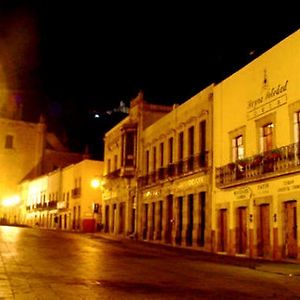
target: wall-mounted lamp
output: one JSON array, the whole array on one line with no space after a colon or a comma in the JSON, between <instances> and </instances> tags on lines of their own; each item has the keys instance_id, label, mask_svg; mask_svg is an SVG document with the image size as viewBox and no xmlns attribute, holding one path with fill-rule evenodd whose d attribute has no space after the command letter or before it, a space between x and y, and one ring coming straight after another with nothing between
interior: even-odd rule
<instances>
[{"instance_id":1,"label":"wall-mounted lamp","mask_svg":"<svg viewBox=\"0 0 300 300\"><path fill-rule=\"evenodd\" d=\"M273 216L273 221L276 222L277 222L277 216L276 212Z\"/></svg>"}]
</instances>

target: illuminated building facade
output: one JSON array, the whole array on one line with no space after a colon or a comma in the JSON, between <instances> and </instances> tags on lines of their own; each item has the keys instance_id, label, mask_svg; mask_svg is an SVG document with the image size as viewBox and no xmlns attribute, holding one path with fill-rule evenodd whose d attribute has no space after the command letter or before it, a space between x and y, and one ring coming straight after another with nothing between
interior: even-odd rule
<instances>
[{"instance_id":1,"label":"illuminated building facade","mask_svg":"<svg viewBox=\"0 0 300 300\"><path fill-rule=\"evenodd\" d=\"M141 91L136 98L131 102L128 116L105 134L105 147L104 151L105 173L105 179L103 199L103 203L104 231L111 234L125 236L137 234L137 226L136 222L138 209L137 192L137 181L138 163L141 146L141 137L143 130L149 126L171 110L172 108L167 106L148 104L143 98Z\"/></svg>"},{"instance_id":2,"label":"illuminated building facade","mask_svg":"<svg viewBox=\"0 0 300 300\"><path fill-rule=\"evenodd\" d=\"M21 201L24 205L23 212L25 216L25 224L32 226L39 226L43 228L91 232L101 229L102 219L102 182L103 162L85 159L79 163L70 165L64 168L60 168L54 171L21 184Z\"/></svg>"},{"instance_id":3,"label":"illuminated building facade","mask_svg":"<svg viewBox=\"0 0 300 300\"><path fill-rule=\"evenodd\" d=\"M0 182L0 200L2 205L0 206L1 212L1 223L14 222L18 222L17 215L12 213L12 208L9 208L9 205L6 206L2 203L18 194L18 185L22 180L28 176L36 176L41 174L41 162L43 159L46 129L44 123L32 123L5 118L0 118L0 167L1 171Z\"/></svg>"},{"instance_id":4,"label":"illuminated building facade","mask_svg":"<svg viewBox=\"0 0 300 300\"><path fill-rule=\"evenodd\" d=\"M15 199L19 193L18 186L22 181L36 177L56 169L82 160L82 154L70 152L67 148L63 146L56 136L52 133L47 132L46 124L41 117L39 123L27 122L22 120L21 108L14 102L14 98L5 97L0 92L0 100L1 104L0 111L0 167L1 171L0 182L0 220L2 224L11 223L18 223L22 222L20 214L15 211L19 203L13 203L8 199ZM10 100L2 101L5 98Z\"/></svg>"},{"instance_id":5,"label":"illuminated building facade","mask_svg":"<svg viewBox=\"0 0 300 300\"><path fill-rule=\"evenodd\" d=\"M300 119L300 90L299 86L300 50L300 30L282 41L237 72L214 87L214 163L215 167L214 182L212 225L214 241L214 251L234 255L241 255L271 259L299 259L300 243L300 165L299 155Z\"/></svg>"},{"instance_id":6,"label":"illuminated building facade","mask_svg":"<svg viewBox=\"0 0 300 300\"><path fill-rule=\"evenodd\" d=\"M212 134L212 86L211 85L178 107L174 106L172 111L144 130L141 135L142 147L139 163L140 172L138 193L139 209L139 225L140 237L145 240L181 246L196 247L211 250L211 230L210 226L211 220L211 200Z\"/></svg>"}]
</instances>

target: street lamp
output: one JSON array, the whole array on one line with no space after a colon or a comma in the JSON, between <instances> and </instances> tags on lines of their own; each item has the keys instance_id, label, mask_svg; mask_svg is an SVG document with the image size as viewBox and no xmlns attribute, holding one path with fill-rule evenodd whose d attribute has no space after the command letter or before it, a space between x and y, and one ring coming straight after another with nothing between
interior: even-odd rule
<instances>
[{"instance_id":1,"label":"street lamp","mask_svg":"<svg viewBox=\"0 0 300 300\"><path fill-rule=\"evenodd\" d=\"M93 203L92 208L94 216L94 218L96 221L96 230L101 230L102 228L102 220L101 203L102 201L99 203ZM91 180L90 184L93 189L97 190L99 189L101 194L104 191L103 190L104 181L101 178L97 177L96 177ZM101 195L101 199L102 199L102 195Z\"/></svg>"}]
</instances>

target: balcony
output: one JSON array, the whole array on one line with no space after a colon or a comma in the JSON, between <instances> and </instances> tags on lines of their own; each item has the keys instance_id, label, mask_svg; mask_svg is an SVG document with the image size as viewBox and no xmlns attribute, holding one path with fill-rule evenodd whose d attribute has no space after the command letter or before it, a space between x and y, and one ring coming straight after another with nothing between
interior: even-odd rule
<instances>
[{"instance_id":1,"label":"balcony","mask_svg":"<svg viewBox=\"0 0 300 300\"><path fill-rule=\"evenodd\" d=\"M106 176L108 179L112 179L117 178L120 176L121 171L120 169L116 169L116 170L110 172L106 174Z\"/></svg>"},{"instance_id":2,"label":"balcony","mask_svg":"<svg viewBox=\"0 0 300 300\"><path fill-rule=\"evenodd\" d=\"M56 209L57 207L57 201L53 200L54 201L49 201L48 204L47 208L50 209Z\"/></svg>"},{"instance_id":3,"label":"balcony","mask_svg":"<svg viewBox=\"0 0 300 300\"><path fill-rule=\"evenodd\" d=\"M142 187L153 185L157 183L161 183L162 181L171 180L193 174L198 172L202 172L207 173L208 152L200 153L190 157L184 160L180 160L174 163L170 163L167 167L161 167L157 170L151 173L144 176L139 177L139 186Z\"/></svg>"},{"instance_id":4,"label":"balcony","mask_svg":"<svg viewBox=\"0 0 300 300\"><path fill-rule=\"evenodd\" d=\"M240 160L234 163L230 163L226 165L216 169L216 185L220 188L225 188L269 178L279 176L290 173L300 172L300 150L299 143L278 148Z\"/></svg>"},{"instance_id":5,"label":"balcony","mask_svg":"<svg viewBox=\"0 0 300 300\"><path fill-rule=\"evenodd\" d=\"M72 194L72 198L79 198L81 195L81 188L79 187L75 187L77 188L72 189L71 194Z\"/></svg>"}]
</instances>

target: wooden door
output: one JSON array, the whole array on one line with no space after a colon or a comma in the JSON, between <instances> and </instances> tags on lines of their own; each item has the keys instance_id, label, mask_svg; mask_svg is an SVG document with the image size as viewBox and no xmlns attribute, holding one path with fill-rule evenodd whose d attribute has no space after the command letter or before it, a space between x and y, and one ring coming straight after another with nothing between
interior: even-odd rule
<instances>
[{"instance_id":1,"label":"wooden door","mask_svg":"<svg viewBox=\"0 0 300 300\"><path fill-rule=\"evenodd\" d=\"M120 204L119 219L119 233L124 233L125 229L125 202L121 202Z\"/></svg>"},{"instance_id":2,"label":"wooden door","mask_svg":"<svg viewBox=\"0 0 300 300\"><path fill-rule=\"evenodd\" d=\"M218 247L218 251L222 252L226 252L227 250L227 209L222 209L219 211L218 226L219 230Z\"/></svg>"},{"instance_id":3,"label":"wooden door","mask_svg":"<svg viewBox=\"0 0 300 300\"><path fill-rule=\"evenodd\" d=\"M177 245L181 245L182 239L183 220L183 197L178 197L177 204L177 220L176 237L176 243Z\"/></svg>"},{"instance_id":4,"label":"wooden door","mask_svg":"<svg viewBox=\"0 0 300 300\"><path fill-rule=\"evenodd\" d=\"M109 205L106 205L105 208L105 232L109 232Z\"/></svg>"},{"instance_id":5,"label":"wooden door","mask_svg":"<svg viewBox=\"0 0 300 300\"><path fill-rule=\"evenodd\" d=\"M258 207L257 224L257 252L258 256L263 257L269 255L270 251L270 209L269 204L263 204Z\"/></svg>"},{"instance_id":6,"label":"wooden door","mask_svg":"<svg viewBox=\"0 0 300 300\"><path fill-rule=\"evenodd\" d=\"M238 207L236 213L237 211L236 218L236 252L239 254L245 254L247 249L247 222L246 207Z\"/></svg>"},{"instance_id":7,"label":"wooden door","mask_svg":"<svg viewBox=\"0 0 300 300\"><path fill-rule=\"evenodd\" d=\"M143 239L146 239L147 238L148 228L148 204L144 204L144 209L143 224Z\"/></svg>"},{"instance_id":8,"label":"wooden door","mask_svg":"<svg viewBox=\"0 0 300 300\"><path fill-rule=\"evenodd\" d=\"M296 201L292 201L288 202L284 202L284 213L285 214L284 219L285 245L285 252L287 257L292 258L297 258L297 222L296 205Z\"/></svg>"},{"instance_id":9,"label":"wooden door","mask_svg":"<svg viewBox=\"0 0 300 300\"><path fill-rule=\"evenodd\" d=\"M166 226L165 239L166 243L171 243L172 241L172 234L173 222L173 197L172 195L168 195L167 200L167 211L166 222Z\"/></svg>"}]
</instances>

